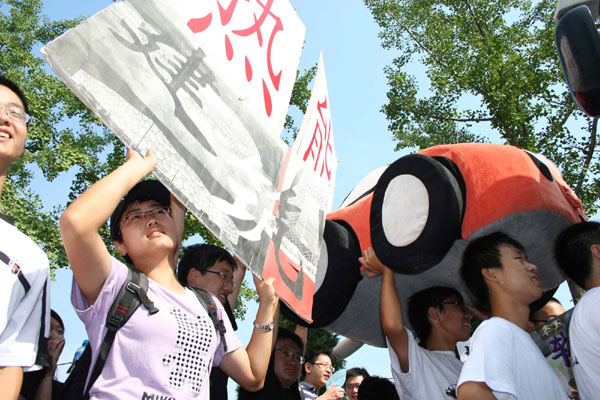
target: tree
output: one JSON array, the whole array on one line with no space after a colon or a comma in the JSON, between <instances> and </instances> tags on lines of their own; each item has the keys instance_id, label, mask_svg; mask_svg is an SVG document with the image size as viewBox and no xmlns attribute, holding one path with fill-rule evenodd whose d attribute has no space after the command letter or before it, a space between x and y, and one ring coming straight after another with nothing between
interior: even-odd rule
<instances>
[{"instance_id":1,"label":"tree","mask_svg":"<svg viewBox=\"0 0 600 400\"><path fill-rule=\"evenodd\" d=\"M68 263L62 244L58 228L58 218L68 203L62 204L48 211L39 195L33 188L36 170L40 171L44 179L51 182L63 173L73 177L68 193L69 201L73 200L95 182L112 171L124 162L126 149L112 132L106 129L101 122L62 82L49 72L44 61L35 51L84 19L83 18L53 21L42 15L42 0L0 0L0 74L18 83L29 100L32 119L29 123L25 154L11 166L1 200L1 210L14 219L18 228L36 241L44 250L50 259L51 269L66 267ZM304 113L310 96L308 86L316 72L316 66L304 71L298 71L290 104ZM191 213L186 213L184 241L197 234L204 242L223 246ZM246 309L244 302L255 297L255 293L244 281L235 310L237 318L243 318ZM113 248L107 224L101 235L114 256L121 258ZM286 131L294 136L297 129L292 118L288 117L285 124Z\"/></svg>"},{"instance_id":2,"label":"tree","mask_svg":"<svg viewBox=\"0 0 600 400\"><path fill-rule=\"evenodd\" d=\"M587 215L596 213L600 193L599 176L600 165L596 146L597 122L579 111L564 82L554 43L554 2L519 0L364 0L380 28L380 38L384 48L397 50L399 55L385 70L389 85L388 102L382 109L389 122L389 128L397 141L397 149L409 147L425 148L437 144L498 141L543 154L560 166L566 181L570 183L583 202ZM423 95L416 78L408 72L417 62L424 66L430 86L429 93Z\"/></svg>"}]
</instances>

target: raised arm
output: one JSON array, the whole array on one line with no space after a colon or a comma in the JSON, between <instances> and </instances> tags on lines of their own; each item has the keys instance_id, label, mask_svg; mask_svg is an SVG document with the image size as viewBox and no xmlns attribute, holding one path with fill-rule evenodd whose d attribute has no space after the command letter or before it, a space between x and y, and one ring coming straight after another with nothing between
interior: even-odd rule
<instances>
[{"instance_id":1,"label":"raised arm","mask_svg":"<svg viewBox=\"0 0 600 400\"><path fill-rule=\"evenodd\" d=\"M408 343L408 333L404 327L402 310L402 306L398 296L394 278L394 272L382 263L378 258L371 247L363 251L363 257L359 257L359 262L366 268L368 278L379 275L383 275L380 302L380 311L383 330L386 336L398 358L400 366L403 372L409 372Z\"/></svg>"},{"instance_id":2,"label":"raised arm","mask_svg":"<svg viewBox=\"0 0 600 400\"><path fill-rule=\"evenodd\" d=\"M175 224L178 241L177 245L173 252L173 265L177 265L179 260L179 255L182 244L182 242L185 220L184 222L186 208L171 192L170 206L172 213L172 218Z\"/></svg>"},{"instance_id":3,"label":"raised arm","mask_svg":"<svg viewBox=\"0 0 600 400\"><path fill-rule=\"evenodd\" d=\"M236 263L237 267L234 271L233 276L234 289L230 295L226 298L232 310L235 308L235 304L237 300L246 271L246 266L238 257L234 255L234 259Z\"/></svg>"},{"instance_id":4,"label":"raised arm","mask_svg":"<svg viewBox=\"0 0 600 400\"><path fill-rule=\"evenodd\" d=\"M60 219L60 229L64 247L75 279L88 304L94 304L110 271L111 262L109 253L98 232L99 228L106 222L124 195L138 182L153 170L157 161L150 149L144 158L132 150L128 150L126 162L114 171L94 184L67 207Z\"/></svg>"},{"instance_id":5,"label":"raised arm","mask_svg":"<svg viewBox=\"0 0 600 400\"><path fill-rule=\"evenodd\" d=\"M246 349L239 348L232 352L225 355L219 366L223 371L237 382L244 389L251 392L259 390L263 387L270 358L273 345L273 330L260 328L255 326L252 335L250 342ZM255 323L261 325L268 325L274 322L274 316L278 303L278 298L275 294L273 286L274 278L270 278L263 282L254 276L254 280L259 297L259 307L257 313Z\"/></svg>"}]
</instances>

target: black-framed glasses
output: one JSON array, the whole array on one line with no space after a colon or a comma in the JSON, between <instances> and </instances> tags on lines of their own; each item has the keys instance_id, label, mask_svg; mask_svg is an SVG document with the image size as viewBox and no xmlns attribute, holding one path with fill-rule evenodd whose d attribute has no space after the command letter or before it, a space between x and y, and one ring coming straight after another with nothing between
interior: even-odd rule
<instances>
[{"instance_id":1,"label":"black-framed glasses","mask_svg":"<svg viewBox=\"0 0 600 400\"><path fill-rule=\"evenodd\" d=\"M222 280L226 283L227 283L231 284L232 288L232 290L235 289L236 285L234 281L233 280L233 275L231 274L226 273L218 271L205 270L204 272L210 273L212 274L219 275Z\"/></svg>"},{"instance_id":2,"label":"black-framed glasses","mask_svg":"<svg viewBox=\"0 0 600 400\"><path fill-rule=\"evenodd\" d=\"M296 363L301 365L304 361L304 357L300 355L296 355L292 353L285 349L279 348L281 349L276 349L275 351L279 353L287 360L292 360Z\"/></svg>"},{"instance_id":3,"label":"black-framed glasses","mask_svg":"<svg viewBox=\"0 0 600 400\"><path fill-rule=\"evenodd\" d=\"M469 312L468 308L466 306L463 302L455 301L446 301L441 303L444 305L456 305L462 312L467 313Z\"/></svg>"},{"instance_id":4,"label":"black-framed glasses","mask_svg":"<svg viewBox=\"0 0 600 400\"><path fill-rule=\"evenodd\" d=\"M127 214L123 220L120 226L119 230L122 230L125 225L130 224L135 224L145 220L148 215L151 215L157 219L167 217L172 218L172 213L170 207L166 206L159 205L150 209L146 211L133 211Z\"/></svg>"},{"instance_id":5,"label":"black-framed glasses","mask_svg":"<svg viewBox=\"0 0 600 400\"><path fill-rule=\"evenodd\" d=\"M7 117L12 120L17 122L26 123L30 120L30 116L25 112L18 108L12 108L14 107L9 108L1 106L0 105L0 109L1 109L5 110Z\"/></svg>"},{"instance_id":6,"label":"black-framed glasses","mask_svg":"<svg viewBox=\"0 0 600 400\"><path fill-rule=\"evenodd\" d=\"M333 366L329 364L323 363L318 362L320 363L315 362L310 364L316 365L323 369L325 371L330 370L332 373L336 371L335 370Z\"/></svg>"}]
</instances>

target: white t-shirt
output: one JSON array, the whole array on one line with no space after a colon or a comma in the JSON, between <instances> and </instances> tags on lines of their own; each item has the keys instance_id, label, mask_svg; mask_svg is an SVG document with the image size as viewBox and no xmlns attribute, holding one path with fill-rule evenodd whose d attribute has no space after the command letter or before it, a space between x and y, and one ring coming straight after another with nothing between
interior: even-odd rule
<instances>
[{"instance_id":1,"label":"white t-shirt","mask_svg":"<svg viewBox=\"0 0 600 400\"><path fill-rule=\"evenodd\" d=\"M38 353L39 347L40 333L43 332L42 340L49 335L49 318L50 302L48 285L49 269L48 259L43 251L28 237L17 229L11 222L7 221L5 216L0 215L0 366L20 366L25 368L33 366L40 357L45 357L47 366L47 355Z\"/></svg>"},{"instance_id":2,"label":"white t-shirt","mask_svg":"<svg viewBox=\"0 0 600 400\"><path fill-rule=\"evenodd\" d=\"M573 360L573 370L579 394L582 400L597 399L600 395L600 286L587 291L575 307L571 318L569 331L571 355Z\"/></svg>"},{"instance_id":3,"label":"white t-shirt","mask_svg":"<svg viewBox=\"0 0 600 400\"><path fill-rule=\"evenodd\" d=\"M129 320L117 333L103 370L90 391L90 399L114 400L167 399L209 399L209 376L212 365L219 365L225 353L213 323L194 293L188 289L182 294L171 292L148 277L148 297L160 311L151 316L142 304L134 313ZM113 258L110 272L94 305L90 308L74 280L71 299L78 315L85 325L89 338L94 363L106 330L105 324L107 314L127 275L127 266ZM226 330L225 337L228 353L242 347L221 304L213 295L218 318L223 320Z\"/></svg>"},{"instance_id":4,"label":"white t-shirt","mask_svg":"<svg viewBox=\"0 0 600 400\"><path fill-rule=\"evenodd\" d=\"M407 329L408 335L408 345L409 371L405 373L401 370L398 358L390 343L386 340L389 351L393 378L395 386L401 400L419 400L423 399L434 400L438 399L445 400L456 398L456 384L463 364L452 351L430 351L418 345L411 331Z\"/></svg>"},{"instance_id":5,"label":"white t-shirt","mask_svg":"<svg viewBox=\"0 0 600 400\"><path fill-rule=\"evenodd\" d=\"M468 381L485 382L498 398L515 398L521 400L538 400L568 399L567 394L559 379L529 334L508 320L498 317L494 317L481 323L472 336L471 341L470 354L464 365L458 381L458 386Z\"/></svg>"}]
</instances>

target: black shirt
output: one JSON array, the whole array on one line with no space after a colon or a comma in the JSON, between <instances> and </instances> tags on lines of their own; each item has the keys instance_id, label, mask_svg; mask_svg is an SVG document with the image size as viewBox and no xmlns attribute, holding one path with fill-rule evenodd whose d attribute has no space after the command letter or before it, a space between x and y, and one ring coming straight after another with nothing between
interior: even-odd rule
<instances>
[{"instance_id":1,"label":"black shirt","mask_svg":"<svg viewBox=\"0 0 600 400\"><path fill-rule=\"evenodd\" d=\"M238 390L238 400L297 400L301 400L297 381L288 388L283 387L280 382L274 371L274 353L270 360L265 381L264 388L256 392L249 392L239 387Z\"/></svg>"}]
</instances>

